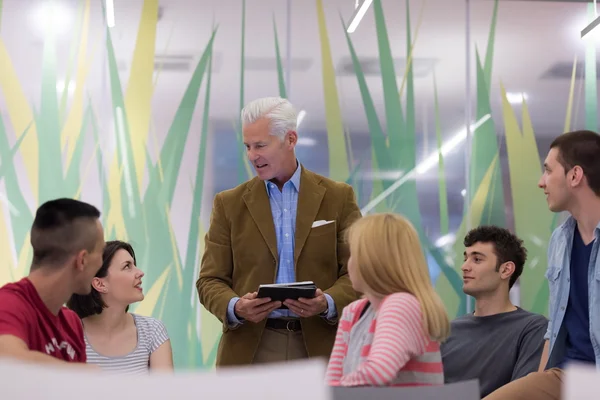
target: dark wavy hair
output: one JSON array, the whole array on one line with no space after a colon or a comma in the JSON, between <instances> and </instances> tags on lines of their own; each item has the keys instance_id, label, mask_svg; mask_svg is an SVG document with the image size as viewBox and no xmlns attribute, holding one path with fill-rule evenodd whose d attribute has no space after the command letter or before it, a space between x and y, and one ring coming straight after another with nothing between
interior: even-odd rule
<instances>
[{"instance_id":1,"label":"dark wavy hair","mask_svg":"<svg viewBox=\"0 0 600 400\"><path fill-rule=\"evenodd\" d=\"M93 287L90 293L86 295L73 294L67 303L67 307L72 310L82 319L91 315L99 314L107 307L101 297L100 293ZM126 242L116 240L107 242L103 252L103 262L101 267L94 277L103 278L107 276L109 267L117 251L122 249L128 252L132 257L137 266L135 253L131 245ZM128 305L126 311L127 311L129 307Z\"/></svg>"},{"instance_id":2,"label":"dark wavy hair","mask_svg":"<svg viewBox=\"0 0 600 400\"><path fill-rule=\"evenodd\" d=\"M509 280L509 291L523 272L524 265L527 259L527 251L521 239L507 229L496 226L480 226L469 231L464 240L464 247L470 247L477 243L491 243L494 247L494 252L497 258L496 271L499 271L501 264L512 261L515 265L515 269Z\"/></svg>"}]
</instances>

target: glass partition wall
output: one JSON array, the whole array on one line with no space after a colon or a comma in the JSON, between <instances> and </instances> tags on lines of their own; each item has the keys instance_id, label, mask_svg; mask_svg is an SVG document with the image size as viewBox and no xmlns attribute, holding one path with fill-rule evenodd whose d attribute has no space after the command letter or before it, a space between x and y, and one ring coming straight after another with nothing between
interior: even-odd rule
<instances>
[{"instance_id":1,"label":"glass partition wall","mask_svg":"<svg viewBox=\"0 0 600 400\"><path fill-rule=\"evenodd\" d=\"M546 314L548 296L545 278L547 240L562 216L549 213L541 190L536 186L550 141L562 132L582 128L597 130L596 37L592 33L582 40L579 33L596 15L591 1L443 0L370 0L358 25L355 16L363 5L363 0L202 0L131 0L124 2L97 0L3 0L0 9L0 284L26 276L32 256L28 234L36 207L52 197L77 197L100 207L107 238L131 241L145 274L146 299L132 308L134 312L163 319L170 333L177 368L212 368L222 324L199 305L195 286L214 194L253 177L240 140L239 109L256 97L278 95L289 98L300 111L297 157L309 170L352 184L364 214L391 210L406 215L419 231L435 286L452 318L472 310L472 300L462 292L463 237L470 228L491 223L513 229L525 242L530 254L524 273L510 295L525 309Z\"/></svg>"}]
</instances>

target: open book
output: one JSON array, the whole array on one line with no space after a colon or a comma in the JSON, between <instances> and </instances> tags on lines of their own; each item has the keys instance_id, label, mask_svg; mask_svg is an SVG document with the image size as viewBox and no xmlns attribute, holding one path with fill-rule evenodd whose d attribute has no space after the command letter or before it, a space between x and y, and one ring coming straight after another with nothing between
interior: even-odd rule
<instances>
[{"instance_id":1,"label":"open book","mask_svg":"<svg viewBox=\"0 0 600 400\"><path fill-rule=\"evenodd\" d=\"M299 298L314 298L317 287L312 281L304 281L302 282L295 282L280 284L264 284L259 286L257 297L262 298L269 297L273 301L280 301L282 302L287 299L292 299L296 300ZM281 309L287 309L287 306L282 304Z\"/></svg>"}]
</instances>

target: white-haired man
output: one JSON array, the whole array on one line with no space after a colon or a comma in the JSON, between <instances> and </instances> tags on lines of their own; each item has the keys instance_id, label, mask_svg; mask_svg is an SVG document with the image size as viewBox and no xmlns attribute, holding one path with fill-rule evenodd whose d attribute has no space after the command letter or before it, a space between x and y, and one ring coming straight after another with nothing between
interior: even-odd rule
<instances>
[{"instance_id":1,"label":"white-haired man","mask_svg":"<svg viewBox=\"0 0 600 400\"><path fill-rule=\"evenodd\" d=\"M201 303L223 323L224 328L217 356L217 366L286 361L310 357L329 357L335 338L338 317L345 306L357 298L347 274L348 249L344 242L344 231L361 215L351 186L333 181L308 170L299 163L295 154L297 139L297 112L289 101L275 97L252 100L241 112L244 145L258 177L215 196L209 230L205 238L205 247L197 287ZM268 283L284 283L312 280L319 288L312 299L284 300L285 310L280 302L257 297L257 286Z\"/></svg>"}]
</instances>

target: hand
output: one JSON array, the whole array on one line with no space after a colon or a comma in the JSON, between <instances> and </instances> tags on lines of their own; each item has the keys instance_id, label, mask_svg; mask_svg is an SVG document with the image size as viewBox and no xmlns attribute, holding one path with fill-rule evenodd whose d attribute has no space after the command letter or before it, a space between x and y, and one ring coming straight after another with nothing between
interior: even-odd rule
<instances>
[{"instance_id":1,"label":"hand","mask_svg":"<svg viewBox=\"0 0 600 400\"><path fill-rule=\"evenodd\" d=\"M258 323L264 319L273 311L279 308L281 305L281 301L273 301L269 298L257 298L257 292L251 292L253 293L248 293L240 298L234 306L234 311L237 316L254 323Z\"/></svg>"},{"instance_id":2,"label":"hand","mask_svg":"<svg viewBox=\"0 0 600 400\"><path fill-rule=\"evenodd\" d=\"M311 299L307 298L299 298L298 300L288 299L283 302L291 311L301 317L306 318L311 317L315 315L321 314L328 309L328 303L326 298L323 292L318 288L315 293L315 297Z\"/></svg>"}]
</instances>

